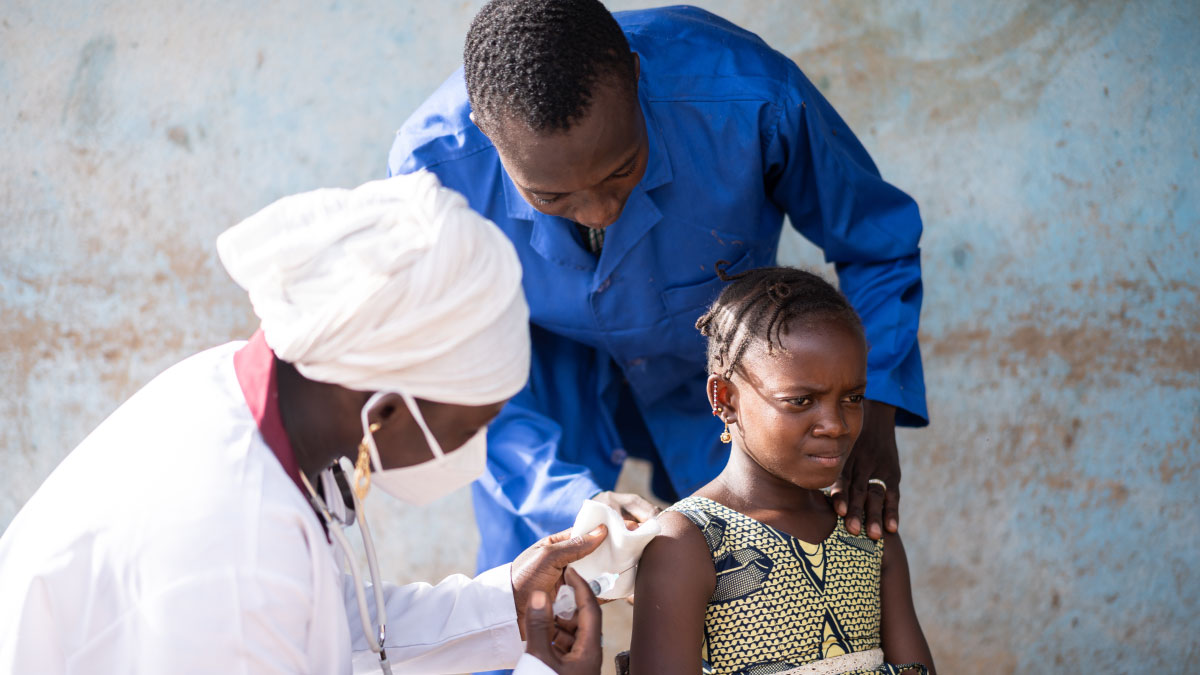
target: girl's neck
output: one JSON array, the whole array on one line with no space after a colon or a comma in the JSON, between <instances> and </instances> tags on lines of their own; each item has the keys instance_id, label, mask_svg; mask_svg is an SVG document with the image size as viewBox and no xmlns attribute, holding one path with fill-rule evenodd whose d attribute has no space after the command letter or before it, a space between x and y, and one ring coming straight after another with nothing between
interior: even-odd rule
<instances>
[{"instance_id":1,"label":"girl's neck","mask_svg":"<svg viewBox=\"0 0 1200 675\"><path fill-rule=\"evenodd\" d=\"M706 497L736 511L807 541L820 541L829 533L837 519L828 498L821 490L804 488L779 478L766 471L745 453L734 447L725 468L715 480L696 493L700 496Z\"/></svg>"}]
</instances>

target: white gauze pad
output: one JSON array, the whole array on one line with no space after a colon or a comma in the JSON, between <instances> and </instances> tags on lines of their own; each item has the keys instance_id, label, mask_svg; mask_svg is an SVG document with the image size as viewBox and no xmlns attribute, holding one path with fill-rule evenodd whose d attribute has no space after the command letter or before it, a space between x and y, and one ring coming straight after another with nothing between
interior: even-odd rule
<instances>
[{"instance_id":1,"label":"white gauze pad","mask_svg":"<svg viewBox=\"0 0 1200 675\"><path fill-rule=\"evenodd\" d=\"M654 519L642 524L635 530L627 530L623 519L617 510L593 500L585 500L571 531L571 537L582 537L603 523L607 528L607 536L597 549L580 560L568 565L587 581L606 573L617 573L619 577L611 589L600 594L599 598L609 600L625 598L634 593L637 563L645 547L661 530L659 523Z\"/></svg>"}]
</instances>

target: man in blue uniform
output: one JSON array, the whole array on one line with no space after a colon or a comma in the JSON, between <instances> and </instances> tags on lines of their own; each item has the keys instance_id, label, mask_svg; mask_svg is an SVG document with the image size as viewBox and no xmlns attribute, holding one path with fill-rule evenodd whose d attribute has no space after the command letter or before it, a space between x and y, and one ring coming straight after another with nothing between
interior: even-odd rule
<instances>
[{"instance_id":1,"label":"man in blue uniform","mask_svg":"<svg viewBox=\"0 0 1200 675\"><path fill-rule=\"evenodd\" d=\"M795 64L746 31L698 8L677 7L611 14L596 0L493 0L478 13L467 36L464 69L457 72L400 128L389 158L390 176L427 168L467 197L472 207L498 224L519 250L531 313L533 363L528 387L509 403L490 428L488 472L474 486L474 504L482 538L480 569L511 559L536 539L569 526L583 500L597 495L640 521L654 512L639 496L610 493L626 456L641 456L654 463L653 490L668 502L688 494L718 474L728 455L705 394L705 346L693 323L719 292L718 260L727 275L774 263L784 215L836 265L841 288L862 316L870 343L867 420L835 499L851 530L877 537L897 527L899 469L894 426L927 424L917 330L922 291L919 261L920 215L912 198L885 182L851 131Z\"/></svg>"}]
</instances>

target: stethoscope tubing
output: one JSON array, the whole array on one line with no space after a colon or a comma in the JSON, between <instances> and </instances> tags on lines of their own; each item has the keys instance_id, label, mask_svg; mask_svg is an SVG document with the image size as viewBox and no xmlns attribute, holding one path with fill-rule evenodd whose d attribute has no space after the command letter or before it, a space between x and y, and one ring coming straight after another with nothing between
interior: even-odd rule
<instances>
[{"instance_id":1,"label":"stethoscope tubing","mask_svg":"<svg viewBox=\"0 0 1200 675\"><path fill-rule=\"evenodd\" d=\"M372 588L375 597L377 626L372 624L359 569L352 549L343 531L349 524L334 516L326 503L318 494L302 471L301 479L309 493L310 500L325 521L327 529L340 548L354 582L355 594L364 636L370 649L379 655L381 671L386 675L392 675L384 644L386 640L386 609L383 599L383 586L380 579L376 552L361 502L356 494L351 490L355 513L355 520L359 526L367 559ZM333 467L326 469L332 479ZM330 480L325 484L333 485L334 481Z\"/></svg>"}]
</instances>

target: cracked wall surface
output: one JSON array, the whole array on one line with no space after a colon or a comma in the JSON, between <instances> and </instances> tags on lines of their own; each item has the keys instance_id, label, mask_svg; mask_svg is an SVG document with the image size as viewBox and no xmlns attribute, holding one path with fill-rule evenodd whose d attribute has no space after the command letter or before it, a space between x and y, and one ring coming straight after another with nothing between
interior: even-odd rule
<instances>
[{"instance_id":1,"label":"cracked wall surface","mask_svg":"<svg viewBox=\"0 0 1200 675\"><path fill-rule=\"evenodd\" d=\"M1200 656L1200 500L1196 488L1200 462L1200 261L1200 5L1190 0L1001 3L748 0L699 3L756 32L799 64L859 135L887 178L917 198L924 217L922 342L932 425L899 433L904 470L902 520L919 613L942 672L1182 672ZM457 65L466 27L481 2L299 2L127 3L17 1L0 10L0 319L0 527L4 527L62 457L125 398L168 365L204 347L249 335L255 325L247 300L218 265L213 243L217 233L281 195L327 185L349 186L383 175L392 134L412 109ZM389 575L399 581L470 570L477 541L465 492L425 510L379 505ZM788 233L781 254L785 261L821 267L820 252ZM646 7L652 3L612 0L610 8Z\"/></svg>"}]
</instances>

